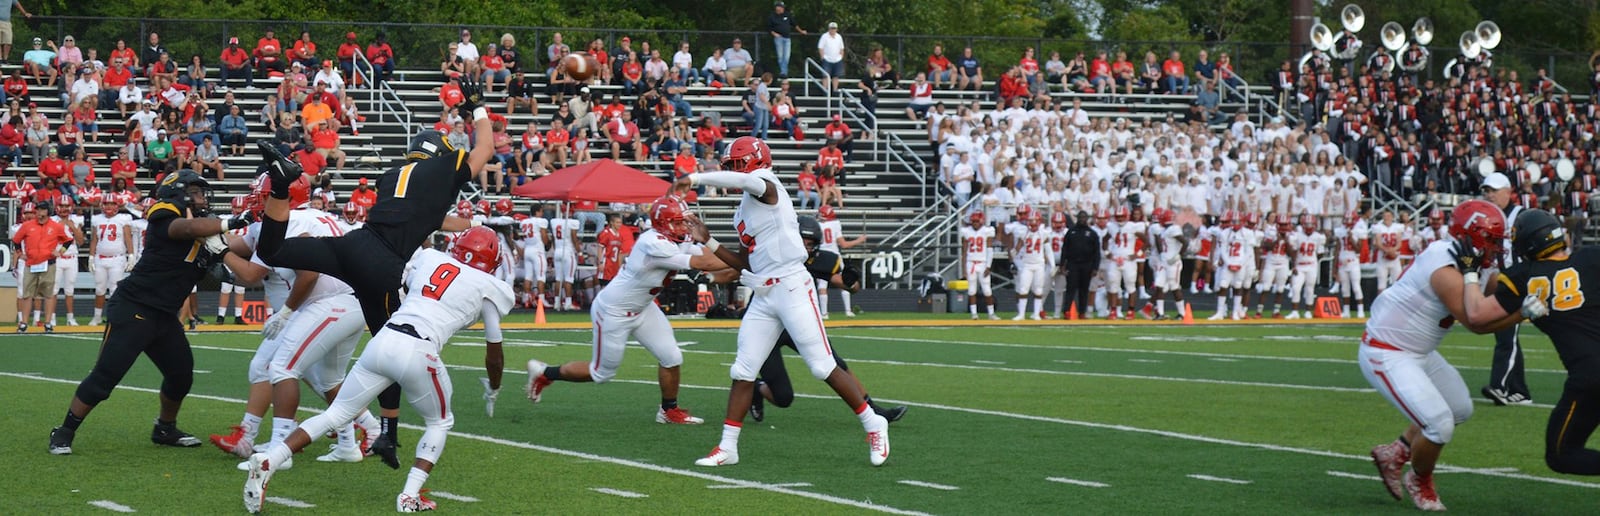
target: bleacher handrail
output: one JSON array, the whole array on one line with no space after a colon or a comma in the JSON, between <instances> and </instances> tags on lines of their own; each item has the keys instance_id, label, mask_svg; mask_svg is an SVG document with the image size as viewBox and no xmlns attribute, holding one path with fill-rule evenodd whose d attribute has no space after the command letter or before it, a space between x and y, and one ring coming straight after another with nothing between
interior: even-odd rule
<instances>
[{"instance_id":1,"label":"bleacher handrail","mask_svg":"<svg viewBox=\"0 0 1600 516\"><path fill-rule=\"evenodd\" d=\"M362 52L357 52L353 54L357 61L366 66L355 66L354 73L360 76L367 91L369 104L375 105L378 110L377 114L380 118L385 115L392 114L397 122L402 123L408 134L415 134L419 129L413 125L412 111L409 106L400 98L398 93L385 81L377 81L378 72Z\"/></svg>"}]
</instances>

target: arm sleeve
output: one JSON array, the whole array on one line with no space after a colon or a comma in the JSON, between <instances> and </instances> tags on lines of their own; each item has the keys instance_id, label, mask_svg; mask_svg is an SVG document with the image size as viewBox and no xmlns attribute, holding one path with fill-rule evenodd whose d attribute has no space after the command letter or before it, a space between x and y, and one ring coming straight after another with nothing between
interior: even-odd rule
<instances>
[{"instance_id":1,"label":"arm sleeve","mask_svg":"<svg viewBox=\"0 0 1600 516\"><path fill-rule=\"evenodd\" d=\"M1503 273L1497 276L1499 284L1494 294L1494 298L1507 313L1516 313L1521 310L1523 302L1523 294L1522 289L1518 287L1511 277Z\"/></svg>"},{"instance_id":2,"label":"arm sleeve","mask_svg":"<svg viewBox=\"0 0 1600 516\"><path fill-rule=\"evenodd\" d=\"M735 188L754 193L759 192L764 193L767 184L765 180L753 174L738 172L719 171L690 174L689 176L695 183L722 188Z\"/></svg>"},{"instance_id":3,"label":"arm sleeve","mask_svg":"<svg viewBox=\"0 0 1600 516\"><path fill-rule=\"evenodd\" d=\"M482 303L481 315L485 330L485 342L498 343L503 342L503 337L500 325L500 319L501 315L498 306L491 300L485 299Z\"/></svg>"}]
</instances>

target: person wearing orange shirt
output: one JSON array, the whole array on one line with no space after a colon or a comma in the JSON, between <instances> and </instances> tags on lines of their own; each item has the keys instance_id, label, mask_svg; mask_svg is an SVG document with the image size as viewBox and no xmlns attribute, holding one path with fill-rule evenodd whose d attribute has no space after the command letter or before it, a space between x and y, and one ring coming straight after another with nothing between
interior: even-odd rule
<instances>
[{"instance_id":1,"label":"person wearing orange shirt","mask_svg":"<svg viewBox=\"0 0 1600 516\"><path fill-rule=\"evenodd\" d=\"M440 101L446 106L447 111L463 101L464 98L460 88L460 78L459 73L452 72L447 82L440 86L438 90Z\"/></svg>"},{"instance_id":2,"label":"person wearing orange shirt","mask_svg":"<svg viewBox=\"0 0 1600 516\"><path fill-rule=\"evenodd\" d=\"M369 187L369 182L367 177L361 177L358 181L358 187L351 192L349 202L361 207L366 210L370 210L375 204L377 195L376 190Z\"/></svg>"},{"instance_id":3,"label":"person wearing orange shirt","mask_svg":"<svg viewBox=\"0 0 1600 516\"><path fill-rule=\"evenodd\" d=\"M238 46L238 37L230 37L227 45L222 51L219 57L221 64L219 70L221 82L225 88L229 87L229 79L242 77L247 89L254 89L253 82L253 72L250 62L250 54Z\"/></svg>"},{"instance_id":4,"label":"person wearing orange shirt","mask_svg":"<svg viewBox=\"0 0 1600 516\"><path fill-rule=\"evenodd\" d=\"M1089 69L1089 82L1096 92L1106 92L1111 91L1111 85L1113 84L1112 69L1110 64L1107 60L1106 52L1102 50L1097 52L1095 59L1091 63Z\"/></svg>"},{"instance_id":5,"label":"person wearing orange shirt","mask_svg":"<svg viewBox=\"0 0 1600 516\"><path fill-rule=\"evenodd\" d=\"M843 169L844 163L842 152L838 149L836 141L829 140L822 149L819 150L816 166L819 169L826 169L831 166L839 169Z\"/></svg>"},{"instance_id":6,"label":"person wearing orange shirt","mask_svg":"<svg viewBox=\"0 0 1600 516\"><path fill-rule=\"evenodd\" d=\"M53 314L55 302L55 259L63 255L67 244L73 241L73 237L62 224L50 217L50 204L39 203L34 206L33 217L20 225L12 240L16 247L14 253L23 256L22 283L22 296L18 316L18 333L26 332L28 325L23 315L33 312L33 324L39 323L39 312L32 311L34 299L43 298L43 313ZM53 324L46 324L45 333L53 333Z\"/></svg>"},{"instance_id":7,"label":"person wearing orange shirt","mask_svg":"<svg viewBox=\"0 0 1600 516\"><path fill-rule=\"evenodd\" d=\"M825 141L834 141L843 154L844 158L849 159L852 154L855 137L852 130L847 123L842 122L842 117L838 114L833 114L831 123L825 126L823 134Z\"/></svg>"},{"instance_id":8,"label":"person wearing orange shirt","mask_svg":"<svg viewBox=\"0 0 1600 516\"><path fill-rule=\"evenodd\" d=\"M1118 51L1116 60L1112 65L1111 70L1117 86L1121 86L1125 88L1125 94L1132 95L1134 85L1138 82L1135 75L1135 65L1129 61L1125 52Z\"/></svg>"},{"instance_id":9,"label":"person wearing orange shirt","mask_svg":"<svg viewBox=\"0 0 1600 516\"><path fill-rule=\"evenodd\" d=\"M303 126L308 129L313 129L317 127L333 117L333 112L329 106L324 103L321 95L312 94L307 96L308 103L301 109L301 115Z\"/></svg>"},{"instance_id":10,"label":"person wearing orange shirt","mask_svg":"<svg viewBox=\"0 0 1600 516\"><path fill-rule=\"evenodd\" d=\"M1174 94L1181 94L1186 93L1190 85L1190 81L1186 74L1185 66L1178 51L1172 51L1169 58L1163 63L1162 68L1164 76L1163 81L1167 93Z\"/></svg>"},{"instance_id":11,"label":"person wearing orange shirt","mask_svg":"<svg viewBox=\"0 0 1600 516\"><path fill-rule=\"evenodd\" d=\"M256 67L266 71L269 77L272 72L276 72L281 75L285 73L286 67L282 54L284 48L276 37L273 30L268 29L258 41L252 53L255 60Z\"/></svg>"},{"instance_id":12,"label":"person wearing orange shirt","mask_svg":"<svg viewBox=\"0 0 1600 516\"><path fill-rule=\"evenodd\" d=\"M290 51L290 58L299 63L308 70L315 70L319 68L321 63L316 56L317 48L315 43L311 40L311 36L308 31L302 31L299 39L295 41Z\"/></svg>"}]
</instances>

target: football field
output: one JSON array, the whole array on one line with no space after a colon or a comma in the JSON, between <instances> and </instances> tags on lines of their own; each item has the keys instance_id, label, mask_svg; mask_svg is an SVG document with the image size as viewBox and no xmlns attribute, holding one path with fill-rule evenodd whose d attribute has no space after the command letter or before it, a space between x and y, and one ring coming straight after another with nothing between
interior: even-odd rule
<instances>
[{"instance_id":1,"label":"football field","mask_svg":"<svg viewBox=\"0 0 1600 516\"><path fill-rule=\"evenodd\" d=\"M453 382L456 423L441 461L427 485L440 510L454 513L801 514L884 512L900 514L1195 514L1410 513L1414 507L1388 497L1367 455L1372 446L1393 440L1407 422L1366 384L1354 361L1360 325L1261 325L970 326L950 318L939 326L830 328L831 342L881 404L911 406L908 416L891 426L892 455L884 467L870 467L863 432L846 407L790 353L787 364L801 397L787 410L769 406L765 423L745 422L738 466L703 469L692 464L718 443L736 332L731 329L678 329L685 356L680 404L708 422L699 426L659 426L653 419L659 399L653 358L632 345L618 379L606 385L555 383L536 406L522 396L527 358L554 363L589 358L589 330L508 330L505 385L493 419L484 414L478 377L483 376L482 332L463 332L443 352ZM131 511L162 514L241 513L239 460L208 445L194 449L159 448L148 441L160 377L144 358L80 429L71 457L46 454L47 435L95 358L99 334L0 336L0 392L5 393L0 450L11 465L0 480L4 512L20 514ZM1543 465L1544 427L1565 375L1548 340L1532 328L1523 328L1534 406L1497 407L1482 401L1445 449L1436 481L1441 499L1451 510L1471 514L1582 514L1596 507L1600 480L1554 474ZM268 513L388 512L406 477L373 458L357 464L315 462L331 440L319 440L271 482ZM179 424L202 439L239 421L246 389L244 371L259 338L255 333L191 333L198 375ZM1493 340L1457 329L1441 350L1461 371L1473 393L1487 380ZM402 463L407 465L420 428L402 429ZM306 394L302 418L324 404ZM421 422L406 406L402 422Z\"/></svg>"}]
</instances>

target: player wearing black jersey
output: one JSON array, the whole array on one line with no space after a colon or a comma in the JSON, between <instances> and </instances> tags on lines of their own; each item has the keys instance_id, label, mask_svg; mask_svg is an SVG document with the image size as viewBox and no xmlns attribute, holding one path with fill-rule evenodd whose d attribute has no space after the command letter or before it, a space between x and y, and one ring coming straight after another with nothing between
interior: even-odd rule
<instances>
[{"instance_id":1,"label":"player wearing black jersey","mask_svg":"<svg viewBox=\"0 0 1600 516\"><path fill-rule=\"evenodd\" d=\"M1545 461L1554 472L1583 475L1600 475L1600 451L1586 448L1586 442L1600 423L1600 300L1587 302L1585 286L1600 285L1600 247L1571 249L1560 220L1544 210L1524 210L1516 221L1511 245L1522 261L1500 272L1491 298L1475 288L1465 289L1465 307L1469 320L1491 320L1511 314L1520 314L1549 336L1568 374L1560 400L1554 407L1547 424ZM1466 277L1469 283L1476 281L1476 273Z\"/></svg>"},{"instance_id":2,"label":"player wearing black jersey","mask_svg":"<svg viewBox=\"0 0 1600 516\"><path fill-rule=\"evenodd\" d=\"M193 356L177 313L194 286L228 248L221 234L245 224L209 217L208 183L194 172L185 170L167 175L155 191L156 202L143 213L149 225L145 233L145 252L105 306L106 327L99 355L90 374L78 386L62 425L51 430L49 453L57 455L71 454L74 435L86 416L115 389L141 353L147 356L164 377L160 390L160 408L150 440L159 445L197 447L202 442L176 427L177 414L193 382Z\"/></svg>"},{"instance_id":3,"label":"player wearing black jersey","mask_svg":"<svg viewBox=\"0 0 1600 516\"><path fill-rule=\"evenodd\" d=\"M304 173L300 166L286 159L273 144L264 141L257 143L265 158L272 189L265 206L257 251L268 265L331 275L348 284L361 304L369 331L375 336L399 306L403 271L412 254L436 231L463 231L479 223L447 215L462 186L478 175L493 156L493 132L486 108L481 108L482 94L475 81L465 81L461 85L465 100L456 106L461 117L473 120L474 142L471 152L455 148L438 131L426 130L411 138L404 164L386 171L378 180L377 201L369 210L366 225L337 238L285 238L291 205L288 200L290 185ZM383 433L371 449L392 467L398 468L394 430L400 398L397 384L380 394ZM491 356L500 343L490 343L491 362L503 364L503 358ZM411 329L399 327L395 330L415 333ZM499 378L499 372L490 371L491 378Z\"/></svg>"}]
</instances>

